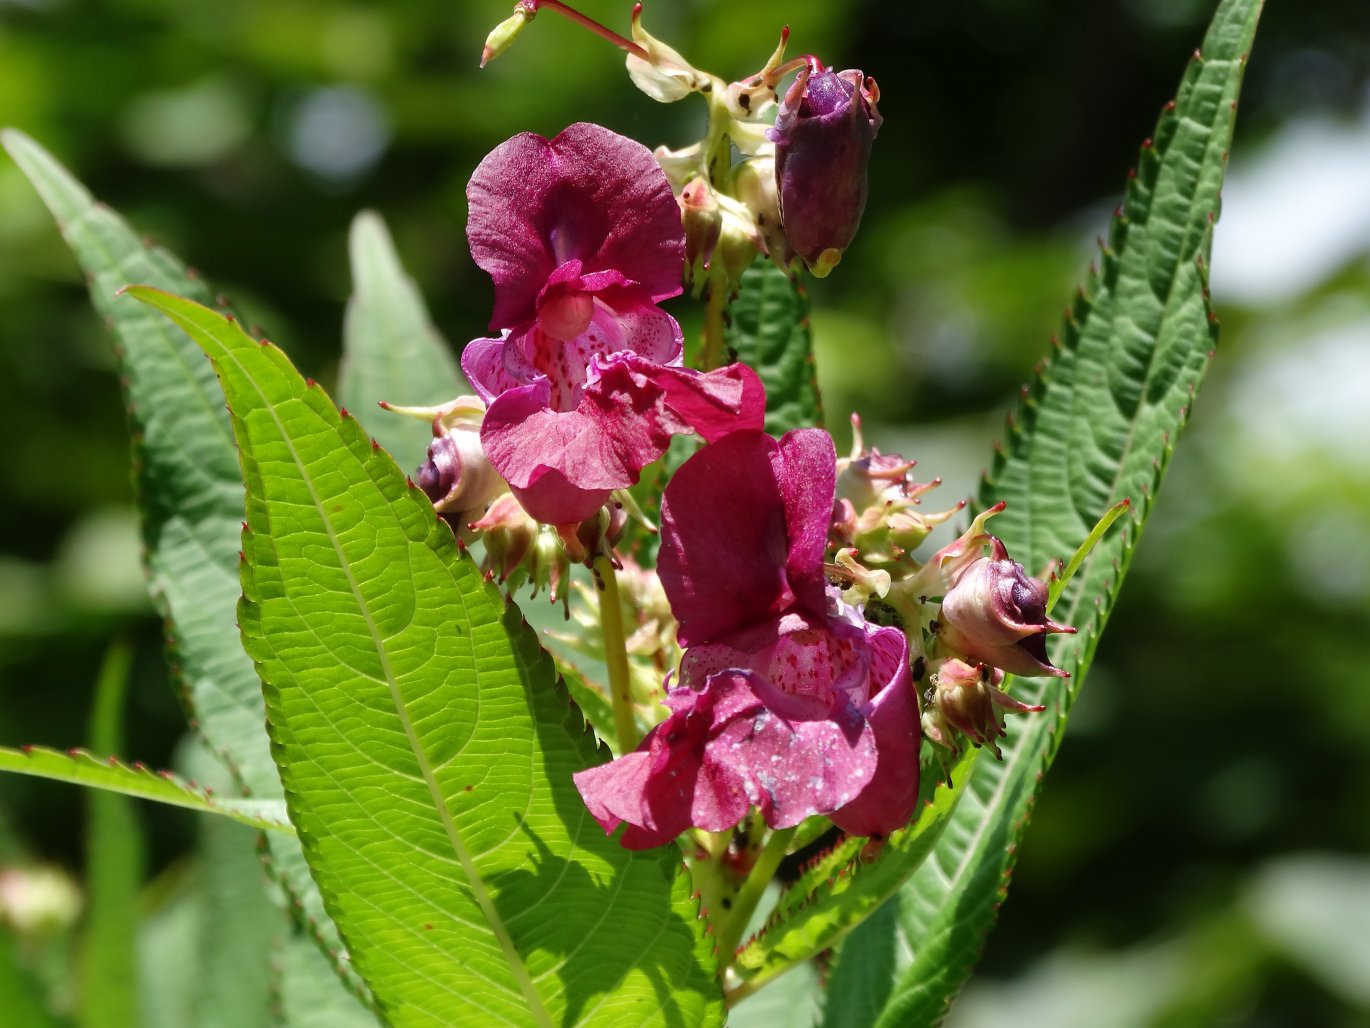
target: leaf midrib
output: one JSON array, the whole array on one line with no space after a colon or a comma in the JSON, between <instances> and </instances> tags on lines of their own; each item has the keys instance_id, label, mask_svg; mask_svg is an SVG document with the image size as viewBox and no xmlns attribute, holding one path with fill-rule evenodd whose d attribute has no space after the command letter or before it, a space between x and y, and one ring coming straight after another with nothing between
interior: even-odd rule
<instances>
[{"instance_id":1,"label":"leaf midrib","mask_svg":"<svg viewBox=\"0 0 1370 1028\"><path fill-rule=\"evenodd\" d=\"M336 532L292 437L280 419L276 407L231 347L224 345L225 355L233 360L240 372L256 393L286 446L323 524L375 648L396 713L453 850L467 878L472 894L498 941L509 968L538 1024L551 1028L552 1022L534 986L528 970L490 896L445 802L433 770L405 708L386 648Z\"/></svg>"},{"instance_id":2,"label":"leaf midrib","mask_svg":"<svg viewBox=\"0 0 1370 1028\"><path fill-rule=\"evenodd\" d=\"M1159 350L1153 344L1148 350L1146 371L1141 381L1138 403L1127 419L1129 428L1108 493L1109 498L1115 497L1125 475L1129 469L1128 459L1134 447L1138 434L1137 428L1144 411L1155 409L1157 405L1147 403L1145 386L1151 382ZM1158 339L1171 315L1170 306L1179 273L1187 261L1181 258L1175 261L1167 285L1164 297L1157 297L1161 302L1161 313L1154 333L1150 333L1152 339ZM1216 136L1216 124L1204 125L1190 117L1188 102L1184 112L1176 111L1175 115L1178 121L1186 121L1207 132L1200 162L1200 180ZM1140 226L1149 233L1153 223L1155 211L1154 193L1163 156L1158 153L1157 177L1150 185L1152 193L1152 204L1148 206L1146 221ZM1027 535L1031 538L1034 534L1032 524L1042 522L1041 518L1033 518L1033 500L1041 494L1029 490ZM1197 193L1186 208L1184 222L1186 239L1193 222L1192 215L1195 208L1200 206ZM1079 610L1079 600L1086 590L1078 589L1070 605L1066 623L1072 623ZM1232 58L1196 58L1204 61L1205 66L1231 63L1242 64L1242 57ZM1203 238L1211 234L1211 225L1200 235L1199 250L1201 254L1205 248ZM1108 289L1109 301L1116 304L1117 287ZM1145 267L1147 254L1143 252L1141 265ZM1191 97L1198 86L1197 80L1190 92ZM1167 154L1175 145L1173 141L1166 149ZM1118 277L1122 278L1123 268L1119 266ZM1091 309L1098 309L1092 300ZM1117 316L1116 310L1111 316Z\"/></svg>"}]
</instances>

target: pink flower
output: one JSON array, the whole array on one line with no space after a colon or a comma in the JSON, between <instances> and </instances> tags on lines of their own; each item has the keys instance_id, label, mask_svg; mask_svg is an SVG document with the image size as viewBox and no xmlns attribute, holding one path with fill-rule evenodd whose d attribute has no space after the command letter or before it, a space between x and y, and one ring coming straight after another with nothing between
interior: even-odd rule
<instances>
[{"instance_id":1,"label":"pink flower","mask_svg":"<svg viewBox=\"0 0 1370 1028\"><path fill-rule=\"evenodd\" d=\"M758 431L737 432L704 448L682 466L664 492L658 570L686 648L679 685L667 694L670 715L631 754L574 776L589 809L607 832L627 821L622 842L631 849L662 845L692 825L712 832L731 828L754 806L773 828L788 827L819 813L854 835L884 835L909 822L917 799L919 724L905 638L899 629L872 626L824 580L823 562L834 499L835 453L827 433L811 429L791 432L778 441Z\"/></svg>"},{"instance_id":2,"label":"pink flower","mask_svg":"<svg viewBox=\"0 0 1370 1028\"><path fill-rule=\"evenodd\" d=\"M532 517L549 524L583 521L605 503L611 491L635 484L643 467L663 454L673 434L695 431L710 441L736 428L760 427L765 396L756 374L739 364L705 374L683 368L681 328L656 303L680 292L684 244L679 209L664 174L646 147L597 125L574 124L550 141L527 132L502 143L478 166L468 187L468 237L474 259L495 281L495 302L491 325L501 337L473 340L462 353L462 368L488 407L480 438L491 461Z\"/></svg>"}]
</instances>

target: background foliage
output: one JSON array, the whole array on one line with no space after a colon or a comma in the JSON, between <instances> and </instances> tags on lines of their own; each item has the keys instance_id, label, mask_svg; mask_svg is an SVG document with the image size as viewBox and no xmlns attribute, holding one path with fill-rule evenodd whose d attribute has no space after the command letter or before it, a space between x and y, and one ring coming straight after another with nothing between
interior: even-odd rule
<instances>
[{"instance_id":1,"label":"background foliage","mask_svg":"<svg viewBox=\"0 0 1370 1028\"><path fill-rule=\"evenodd\" d=\"M1364 458L1366 343L1370 338L1370 13L1359 0L1268 7L1249 75L1213 262L1212 294L1224 327L1220 351L1026 841L999 926L951 1023L974 1026L1011 1010L1017 1023L1086 1024L1105 1001L1119 1024L1359 1023L1369 1010L1370 920L1370 696L1362 659L1370 606L1370 466ZM456 342L482 333L490 288L465 251L463 186L477 159L508 134L592 118L649 143L687 141L703 111L690 103L661 108L632 90L613 51L546 15L504 59L477 73L479 42L508 4L12 2L0 0L0 120L41 140L97 194L226 289L308 374L332 382L348 289L346 230L357 208L380 210L442 333ZM1212 10L1200 0L929 0L895 16L877 2L754 4L695 1L649 6L649 26L703 66L740 76L762 61L783 18L797 48L877 76L884 96L867 225L838 273L810 288L826 414L842 445L847 411L861 409L870 440L948 478L942 495L970 493L1013 392L1043 351L1137 152ZM98 670L112 636L134 645L122 757L174 766L182 725L139 574L126 435L105 339L66 249L16 167L0 160L0 429L6 442L0 527L0 745L85 746ZM0 778L0 866L50 865L86 881L84 794L63 784ZM197 873L194 815L138 805L133 814L147 834L141 901L148 952L173 952L179 886ZM60 982L61 925L47 935L0 930L0 967L10 952ZM585 10L622 28L628 4L585 0ZM183 1000L149 985L145 1020ZM809 1003L801 978L779 1002Z\"/></svg>"}]
</instances>

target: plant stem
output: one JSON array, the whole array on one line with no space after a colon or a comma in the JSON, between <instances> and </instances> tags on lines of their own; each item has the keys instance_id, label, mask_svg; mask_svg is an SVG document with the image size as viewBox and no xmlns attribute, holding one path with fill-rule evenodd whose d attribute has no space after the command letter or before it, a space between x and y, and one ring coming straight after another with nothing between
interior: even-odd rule
<instances>
[{"instance_id":1,"label":"plant stem","mask_svg":"<svg viewBox=\"0 0 1370 1028\"><path fill-rule=\"evenodd\" d=\"M525 7L531 7L534 13L543 8L550 8L593 33L605 39L617 47L646 61L651 62L651 56L646 49L610 29L559 0L524 0Z\"/></svg>"},{"instance_id":2,"label":"plant stem","mask_svg":"<svg viewBox=\"0 0 1370 1028\"><path fill-rule=\"evenodd\" d=\"M765 846L739 890L727 920L718 936L718 948L725 965L731 964L742 935L767 887L773 879L780 863L786 855L789 843L798 826L772 832Z\"/></svg>"},{"instance_id":3,"label":"plant stem","mask_svg":"<svg viewBox=\"0 0 1370 1028\"><path fill-rule=\"evenodd\" d=\"M700 370L707 372L722 366L724 354L724 332L725 328L724 315L728 297L728 287L725 274L711 272L707 285L706 306L703 333L703 344L700 354Z\"/></svg>"},{"instance_id":4,"label":"plant stem","mask_svg":"<svg viewBox=\"0 0 1370 1028\"><path fill-rule=\"evenodd\" d=\"M593 563L599 588L600 616L611 700L620 754L630 753L637 747L639 737L630 686L628 661L620 597L614 566L607 556L598 556Z\"/></svg>"}]
</instances>

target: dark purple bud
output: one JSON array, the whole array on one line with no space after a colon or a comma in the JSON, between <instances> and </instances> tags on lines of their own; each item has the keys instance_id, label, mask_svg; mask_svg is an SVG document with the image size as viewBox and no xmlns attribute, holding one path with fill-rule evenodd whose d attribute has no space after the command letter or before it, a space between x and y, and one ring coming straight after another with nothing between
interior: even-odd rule
<instances>
[{"instance_id":1,"label":"dark purple bud","mask_svg":"<svg viewBox=\"0 0 1370 1028\"><path fill-rule=\"evenodd\" d=\"M867 198L867 170L872 144L882 121L876 106L880 92L875 82L856 69L839 72L802 70L782 101L776 123L769 135L776 145L776 173L783 230L791 250L802 258L813 274L822 278L836 265L858 229Z\"/></svg>"},{"instance_id":2,"label":"dark purple bud","mask_svg":"<svg viewBox=\"0 0 1370 1028\"><path fill-rule=\"evenodd\" d=\"M485 454L479 439L479 417L465 415L465 408L457 409L458 401L454 401L453 409L435 420L436 436L428 448L426 460L416 472L416 481L437 510L458 532L471 521L482 516L489 502L505 488Z\"/></svg>"},{"instance_id":3,"label":"dark purple bud","mask_svg":"<svg viewBox=\"0 0 1370 1028\"><path fill-rule=\"evenodd\" d=\"M1074 629L1051 620L1046 613L1048 589L1045 583L1026 574L1022 566L1013 560L982 557L962 569L943 601L939 637L946 650L1019 676L1049 675L1066 678L1066 673L1050 663L1045 650L1045 636L1050 633L1074 633Z\"/></svg>"}]
</instances>

